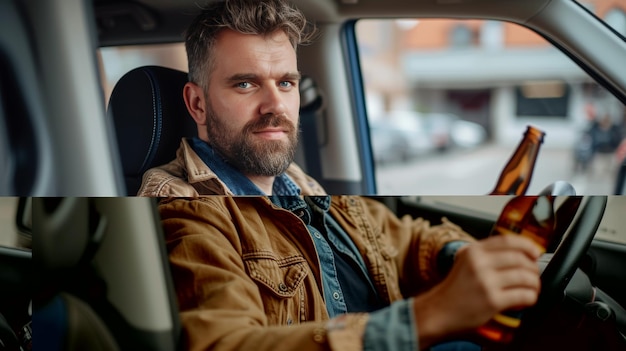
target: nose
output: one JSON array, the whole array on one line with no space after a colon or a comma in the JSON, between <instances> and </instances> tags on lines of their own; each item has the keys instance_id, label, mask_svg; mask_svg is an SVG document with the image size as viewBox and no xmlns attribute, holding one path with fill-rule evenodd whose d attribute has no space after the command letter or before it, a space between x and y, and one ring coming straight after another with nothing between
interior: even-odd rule
<instances>
[{"instance_id":1,"label":"nose","mask_svg":"<svg viewBox=\"0 0 626 351\"><path fill-rule=\"evenodd\" d=\"M271 85L264 88L262 99L259 112L261 115L270 114L287 114L287 107L286 100L288 93L281 91L276 85Z\"/></svg>"}]
</instances>

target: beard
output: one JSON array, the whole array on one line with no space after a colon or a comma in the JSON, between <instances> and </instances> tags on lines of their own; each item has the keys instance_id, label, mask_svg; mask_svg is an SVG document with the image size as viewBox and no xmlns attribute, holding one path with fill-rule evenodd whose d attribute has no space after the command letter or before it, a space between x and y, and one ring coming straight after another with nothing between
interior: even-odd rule
<instances>
[{"instance_id":1,"label":"beard","mask_svg":"<svg viewBox=\"0 0 626 351\"><path fill-rule=\"evenodd\" d=\"M220 153L232 165L245 174L259 176L277 176L285 172L294 159L298 141L298 135L297 128L289 121L285 115L268 114L247 123L242 130L238 132L230 129L217 116L210 107L206 113L209 144ZM288 136L287 140L258 140L253 133L268 127L282 127Z\"/></svg>"}]
</instances>

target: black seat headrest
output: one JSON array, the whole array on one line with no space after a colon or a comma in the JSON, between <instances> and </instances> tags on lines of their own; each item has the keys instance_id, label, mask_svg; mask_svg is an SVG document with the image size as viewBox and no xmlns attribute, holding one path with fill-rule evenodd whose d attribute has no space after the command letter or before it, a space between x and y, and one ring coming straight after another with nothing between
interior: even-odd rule
<instances>
[{"instance_id":1,"label":"black seat headrest","mask_svg":"<svg viewBox=\"0 0 626 351\"><path fill-rule=\"evenodd\" d=\"M136 195L141 183L143 173L149 169L172 161L183 137L197 136L197 128L195 122L188 113L182 96L184 84L189 80L185 72L158 66L143 66L127 72L116 84L111 95L108 106L107 115L113 120L117 139L117 143L122 165L126 187L127 195Z\"/></svg>"}]
</instances>

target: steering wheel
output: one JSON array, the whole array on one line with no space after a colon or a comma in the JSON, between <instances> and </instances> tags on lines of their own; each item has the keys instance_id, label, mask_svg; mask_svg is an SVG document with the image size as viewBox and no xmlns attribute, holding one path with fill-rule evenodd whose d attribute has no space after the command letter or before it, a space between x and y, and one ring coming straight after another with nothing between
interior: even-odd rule
<instances>
[{"instance_id":1,"label":"steering wheel","mask_svg":"<svg viewBox=\"0 0 626 351\"><path fill-rule=\"evenodd\" d=\"M607 201L607 196L591 196L583 200L582 206L579 206L574 222L569 227L569 233L562 241L541 275L542 288L536 305L524 312L521 325L513 342L520 349L529 342L540 339L541 333L546 333L541 322L547 315L551 308L563 298L566 286L576 271L578 263L589 248L603 216Z\"/></svg>"}]
</instances>

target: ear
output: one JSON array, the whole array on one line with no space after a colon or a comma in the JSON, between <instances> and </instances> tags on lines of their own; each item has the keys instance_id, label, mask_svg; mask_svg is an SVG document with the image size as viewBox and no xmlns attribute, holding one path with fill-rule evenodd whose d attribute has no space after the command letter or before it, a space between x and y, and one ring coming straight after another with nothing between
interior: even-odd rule
<instances>
[{"instance_id":1,"label":"ear","mask_svg":"<svg viewBox=\"0 0 626 351\"><path fill-rule=\"evenodd\" d=\"M206 105L205 96L203 91L201 87L192 82L187 82L183 89L183 96L187 109L191 116L198 125L198 127L206 125Z\"/></svg>"}]
</instances>

